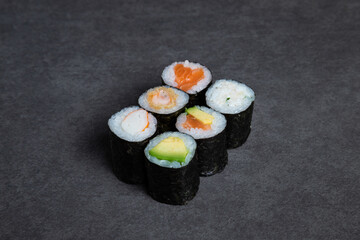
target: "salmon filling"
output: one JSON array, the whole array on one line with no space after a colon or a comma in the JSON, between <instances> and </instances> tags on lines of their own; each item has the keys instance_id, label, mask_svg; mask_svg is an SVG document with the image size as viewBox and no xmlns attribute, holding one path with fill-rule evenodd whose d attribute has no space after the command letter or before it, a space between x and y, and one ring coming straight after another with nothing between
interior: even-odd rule
<instances>
[{"instance_id":1,"label":"salmon filling","mask_svg":"<svg viewBox=\"0 0 360 240\"><path fill-rule=\"evenodd\" d=\"M206 130L210 130L211 128L211 124L206 124L202 123L202 122L191 115L187 113L186 120L182 125L185 129L189 129L196 128Z\"/></svg>"},{"instance_id":2,"label":"salmon filling","mask_svg":"<svg viewBox=\"0 0 360 240\"><path fill-rule=\"evenodd\" d=\"M148 92L147 100L149 104L150 107L157 110L163 109L167 109L175 107L176 105L177 94L175 93L173 89L168 88L164 87L159 87L149 93Z\"/></svg>"},{"instance_id":3,"label":"salmon filling","mask_svg":"<svg viewBox=\"0 0 360 240\"><path fill-rule=\"evenodd\" d=\"M201 80L205 77L203 69L199 68L195 69L192 69L188 67L184 67L184 65L182 64L177 64L174 66L175 78L175 82L177 83L177 87L182 90L184 91L188 91L189 90Z\"/></svg>"}]
</instances>

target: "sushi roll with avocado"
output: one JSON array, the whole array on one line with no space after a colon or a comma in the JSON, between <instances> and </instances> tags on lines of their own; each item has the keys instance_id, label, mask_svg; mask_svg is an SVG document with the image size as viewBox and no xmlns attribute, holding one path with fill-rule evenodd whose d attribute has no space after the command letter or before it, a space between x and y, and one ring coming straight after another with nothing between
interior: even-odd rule
<instances>
[{"instance_id":1,"label":"sushi roll with avocado","mask_svg":"<svg viewBox=\"0 0 360 240\"><path fill-rule=\"evenodd\" d=\"M176 127L180 132L190 135L197 141L197 154L199 171L201 176L209 176L221 172L225 167L228 161L228 156L227 151L225 126L226 128L226 120L223 115L209 108L201 106L196 106L189 108L177 118Z\"/></svg>"},{"instance_id":2,"label":"sushi roll with avocado","mask_svg":"<svg viewBox=\"0 0 360 240\"><path fill-rule=\"evenodd\" d=\"M226 132L227 136L227 144L228 148L235 148L242 145L247 139L251 130L251 124L255 95L254 91L249 87L242 83L232 80L227 80L223 79L215 82L206 92L206 102L209 107L225 115L227 122Z\"/></svg>"},{"instance_id":3,"label":"sushi roll with avocado","mask_svg":"<svg viewBox=\"0 0 360 240\"><path fill-rule=\"evenodd\" d=\"M198 167L196 159L196 142L191 136L177 132L166 132L152 139L146 147L145 150L145 155L147 159L145 166L146 166L148 185L148 193L157 201L164 203L176 205L183 205L194 198L198 190L199 182L199 178Z\"/></svg>"},{"instance_id":4,"label":"sushi roll with avocado","mask_svg":"<svg viewBox=\"0 0 360 240\"><path fill-rule=\"evenodd\" d=\"M145 165L145 157L143 153L144 150L149 141L149 138L154 135L156 131L157 121L153 115L145 110L136 106L132 106L123 109L119 112L111 116L111 117L108 121L108 125L110 129L110 140L113 170L116 176L121 180L127 183L142 183L146 181Z\"/></svg>"},{"instance_id":5,"label":"sushi roll with avocado","mask_svg":"<svg viewBox=\"0 0 360 240\"><path fill-rule=\"evenodd\" d=\"M163 81L165 84L182 90L189 94L190 98L188 106L201 105L205 105L205 93L207 88L212 80L212 76L210 71L206 67L201 65L197 63L190 62L187 60L183 62L175 62L168 66L163 70L162 77Z\"/></svg>"},{"instance_id":6,"label":"sushi roll with avocado","mask_svg":"<svg viewBox=\"0 0 360 240\"><path fill-rule=\"evenodd\" d=\"M166 131L175 130L175 124L177 116L184 110L186 104L188 103L189 97L186 93L175 88L167 86L158 86L150 89L141 95L138 100L139 105L154 115L158 121L158 128L159 134Z\"/></svg>"}]
</instances>

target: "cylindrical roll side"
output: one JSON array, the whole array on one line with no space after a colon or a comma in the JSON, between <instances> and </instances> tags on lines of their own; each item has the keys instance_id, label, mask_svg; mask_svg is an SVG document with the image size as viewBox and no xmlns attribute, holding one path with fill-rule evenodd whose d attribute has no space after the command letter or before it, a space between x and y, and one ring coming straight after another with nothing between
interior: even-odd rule
<instances>
[{"instance_id":1,"label":"cylindrical roll side","mask_svg":"<svg viewBox=\"0 0 360 240\"><path fill-rule=\"evenodd\" d=\"M226 133L227 148L235 148L240 146L245 143L251 131L251 123L254 104L254 102L252 102L250 106L244 111L237 114L224 114L227 120Z\"/></svg>"},{"instance_id":2,"label":"cylindrical roll side","mask_svg":"<svg viewBox=\"0 0 360 240\"><path fill-rule=\"evenodd\" d=\"M110 140L112 160L112 166L114 174L116 175L118 179L124 182L132 184L137 184L146 182L146 177L145 168L144 164L146 159L144 154L144 150L149 141L149 139L139 142L129 142L117 137L114 133L110 131Z\"/></svg>"},{"instance_id":3,"label":"cylindrical roll side","mask_svg":"<svg viewBox=\"0 0 360 240\"><path fill-rule=\"evenodd\" d=\"M160 202L168 204L177 205L184 205L189 201L194 198L198 190L199 184L199 177L196 154L195 154L192 160L186 166L179 168L170 168L162 167L153 163L149 161L145 163L147 175L148 187L148 191L152 198Z\"/></svg>"},{"instance_id":4,"label":"cylindrical roll side","mask_svg":"<svg viewBox=\"0 0 360 240\"><path fill-rule=\"evenodd\" d=\"M204 89L199 92L198 92L195 94L188 94L189 96L189 101L187 105L187 107L191 107L197 105L201 106L205 106L206 104L206 98L205 94L207 90L208 89L211 82L210 82L208 86Z\"/></svg>"},{"instance_id":5,"label":"cylindrical roll side","mask_svg":"<svg viewBox=\"0 0 360 240\"><path fill-rule=\"evenodd\" d=\"M152 113L155 117L157 120L157 133L159 134L168 131L176 131L176 129L175 125L177 117L185 110L185 106L177 111L170 114L166 114Z\"/></svg>"},{"instance_id":6,"label":"cylindrical roll side","mask_svg":"<svg viewBox=\"0 0 360 240\"><path fill-rule=\"evenodd\" d=\"M198 164L199 172L201 176L210 176L223 171L228 161L228 157L226 141L226 131L224 130L215 136L209 138L203 139L196 139L197 144L197 148Z\"/></svg>"}]
</instances>

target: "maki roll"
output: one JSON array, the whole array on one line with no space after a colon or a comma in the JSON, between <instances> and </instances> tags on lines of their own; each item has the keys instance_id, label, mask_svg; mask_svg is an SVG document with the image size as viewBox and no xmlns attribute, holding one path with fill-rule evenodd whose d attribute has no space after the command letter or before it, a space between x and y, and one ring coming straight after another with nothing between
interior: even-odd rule
<instances>
[{"instance_id":1,"label":"maki roll","mask_svg":"<svg viewBox=\"0 0 360 240\"><path fill-rule=\"evenodd\" d=\"M193 138L185 134L177 132L165 132L151 140L145 149L145 153L147 160L145 166L146 166L148 185L148 191L152 198L160 202L175 205L183 205L194 198L198 190L199 182L199 178L198 169L195 152L196 150L196 143Z\"/></svg>"},{"instance_id":2,"label":"maki roll","mask_svg":"<svg viewBox=\"0 0 360 240\"><path fill-rule=\"evenodd\" d=\"M111 117L108 121L108 125L110 129L110 140L113 171L118 178L119 179L127 183L142 183L146 181L146 176L144 163L145 159L143 152L151 136L153 136L156 131L157 120L154 116L138 106L131 106L123 109L119 112L111 116Z\"/></svg>"},{"instance_id":3,"label":"maki roll","mask_svg":"<svg viewBox=\"0 0 360 240\"><path fill-rule=\"evenodd\" d=\"M226 132L227 138L227 148L235 148L242 145L247 139L251 130L251 123L255 97L254 91L243 83L231 80L218 80L206 91L206 102L209 107L225 115L227 122Z\"/></svg>"},{"instance_id":4,"label":"maki roll","mask_svg":"<svg viewBox=\"0 0 360 240\"><path fill-rule=\"evenodd\" d=\"M160 86L158 87L152 88L147 91L140 96L138 100L139 105L148 111L152 112L158 121L158 126L157 128L160 134L161 133L166 131L175 130L175 124L177 116L184 110L186 104L188 103L189 97L186 93L175 88L167 86Z\"/></svg>"},{"instance_id":5,"label":"maki roll","mask_svg":"<svg viewBox=\"0 0 360 240\"><path fill-rule=\"evenodd\" d=\"M197 141L197 153L199 173L203 176L209 176L222 171L225 167L228 161L227 147L226 142L226 134L225 130L226 124L226 120L223 115L209 108L200 106L196 106L186 109L186 113L183 113L177 118L176 127L180 132L190 135Z\"/></svg>"},{"instance_id":6,"label":"maki roll","mask_svg":"<svg viewBox=\"0 0 360 240\"><path fill-rule=\"evenodd\" d=\"M188 106L201 105L205 105L205 95L206 89L212 80L212 76L210 71L206 67L201 65L197 63L190 62L187 60L183 62L175 62L168 66L163 70L162 77L163 81L165 84L182 90L189 94L190 98Z\"/></svg>"}]
</instances>

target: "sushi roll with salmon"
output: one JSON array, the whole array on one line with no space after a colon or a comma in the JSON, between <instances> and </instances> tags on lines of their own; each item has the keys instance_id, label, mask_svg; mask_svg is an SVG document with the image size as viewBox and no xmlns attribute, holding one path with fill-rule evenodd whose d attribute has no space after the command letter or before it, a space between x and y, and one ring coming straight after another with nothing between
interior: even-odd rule
<instances>
[{"instance_id":1,"label":"sushi roll with salmon","mask_svg":"<svg viewBox=\"0 0 360 240\"><path fill-rule=\"evenodd\" d=\"M228 156L227 151L225 126L226 128L226 120L223 115L209 108L201 106L195 106L190 108L189 108L177 118L176 127L180 132L185 133L193 137L197 143L197 154L199 171L201 176L209 176L221 172L225 167L228 161Z\"/></svg>"},{"instance_id":2,"label":"sushi roll with salmon","mask_svg":"<svg viewBox=\"0 0 360 240\"><path fill-rule=\"evenodd\" d=\"M183 62L175 62L168 66L163 70L162 76L163 82L167 85L177 88L189 94L190 98L188 106L201 105L205 105L205 93L207 88L211 82L212 78L211 72L204 66L197 63L190 62L187 60Z\"/></svg>"},{"instance_id":3,"label":"sushi roll with salmon","mask_svg":"<svg viewBox=\"0 0 360 240\"><path fill-rule=\"evenodd\" d=\"M148 186L148 191L152 198L160 202L175 205L183 205L195 197L199 186L199 176L196 155L196 142L191 136L177 132L166 132L152 139L146 147L145 149L145 153L147 160L145 165L147 174Z\"/></svg>"},{"instance_id":4,"label":"sushi roll with salmon","mask_svg":"<svg viewBox=\"0 0 360 240\"><path fill-rule=\"evenodd\" d=\"M166 86L158 86L160 87L155 87L148 90L139 97L138 101L139 105L154 115L158 121L158 129L159 133L167 131L175 130L175 124L177 116L182 112L183 112L189 100L189 96L184 92L172 87Z\"/></svg>"},{"instance_id":5,"label":"sushi roll with salmon","mask_svg":"<svg viewBox=\"0 0 360 240\"><path fill-rule=\"evenodd\" d=\"M110 129L110 139L113 173L122 181L134 184L146 182L145 165L144 167L145 157L143 152L151 137L155 134L156 130L157 122L156 118L150 113L143 109L137 106L133 106L122 109L120 112L113 114L108 121L108 125Z\"/></svg>"},{"instance_id":6,"label":"sushi roll with salmon","mask_svg":"<svg viewBox=\"0 0 360 240\"><path fill-rule=\"evenodd\" d=\"M226 132L227 136L227 144L228 148L235 148L241 146L247 139L251 130L251 124L255 95L254 91L249 87L242 83L232 80L227 80L223 79L215 82L206 92L206 102L209 107L225 115L227 122Z\"/></svg>"}]
</instances>

